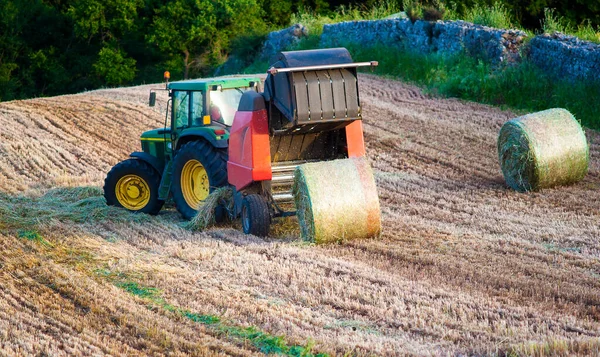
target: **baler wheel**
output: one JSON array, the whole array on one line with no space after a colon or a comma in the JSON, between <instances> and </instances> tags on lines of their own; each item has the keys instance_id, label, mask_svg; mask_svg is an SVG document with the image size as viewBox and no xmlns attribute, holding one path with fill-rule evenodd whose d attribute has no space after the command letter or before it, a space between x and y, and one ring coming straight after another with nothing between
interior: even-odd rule
<instances>
[{"instance_id":1,"label":"baler wheel","mask_svg":"<svg viewBox=\"0 0 600 357\"><path fill-rule=\"evenodd\" d=\"M176 207L184 219L190 219L195 216L199 207L202 203L214 189L227 185L227 156L226 151L217 149L205 141L193 141L183 145L174 158L173 165L173 178L171 186L171 190Z\"/></svg>"},{"instance_id":2,"label":"baler wheel","mask_svg":"<svg viewBox=\"0 0 600 357\"><path fill-rule=\"evenodd\" d=\"M242 204L242 210L241 217L244 234L252 234L261 237L265 237L268 235L271 221L269 206L267 202L263 196L256 194L251 194L244 197Z\"/></svg>"},{"instance_id":3,"label":"baler wheel","mask_svg":"<svg viewBox=\"0 0 600 357\"><path fill-rule=\"evenodd\" d=\"M158 199L158 193L160 182L160 175L155 169L145 162L137 159L128 159L117 164L110 170L106 177L104 185L104 196L108 205L122 207L134 212L140 212L155 215L160 211L165 201Z\"/></svg>"}]
</instances>

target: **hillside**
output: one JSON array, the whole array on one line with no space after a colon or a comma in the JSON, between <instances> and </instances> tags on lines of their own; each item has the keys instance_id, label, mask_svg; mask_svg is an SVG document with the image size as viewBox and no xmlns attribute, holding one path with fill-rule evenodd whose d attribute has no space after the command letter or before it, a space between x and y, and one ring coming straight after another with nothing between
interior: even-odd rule
<instances>
[{"instance_id":1,"label":"hillside","mask_svg":"<svg viewBox=\"0 0 600 357\"><path fill-rule=\"evenodd\" d=\"M589 175L578 185L522 195L505 188L496 155L496 136L502 124L518 114L479 104L431 97L412 85L362 74L360 85L364 111L367 152L375 171L382 208L383 234L379 239L353 241L335 245L314 246L302 243L287 222L276 229L274 236L265 240L241 234L236 227L221 227L197 234L184 229L172 206L155 218L103 207L100 187L109 168L139 147L138 135L146 129L162 126L165 97L155 109L145 106L150 86L95 91L77 95L0 103L0 281L0 352L9 355L50 354L142 355L149 354L196 355L249 355L272 351L279 342L267 337L283 336L288 345L308 346L316 353L374 355L530 352L538 351L600 353L600 134L588 129L591 163ZM257 330L268 334L266 338L256 337Z\"/></svg>"}]
</instances>

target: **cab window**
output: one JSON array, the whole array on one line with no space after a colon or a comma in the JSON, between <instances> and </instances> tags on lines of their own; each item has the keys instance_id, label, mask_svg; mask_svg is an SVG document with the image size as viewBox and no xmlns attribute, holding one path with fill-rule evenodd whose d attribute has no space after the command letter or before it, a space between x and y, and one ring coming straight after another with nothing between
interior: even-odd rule
<instances>
[{"instance_id":1,"label":"cab window","mask_svg":"<svg viewBox=\"0 0 600 357\"><path fill-rule=\"evenodd\" d=\"M191 110L192 126L199 126L203 125L203 119L204 113L203 109L204 103L203 92L199 91L191 92L192 98L191 97L192 103Z\"/></svg>"},{"instance_id":2,"label":"cab window","mask_svg":"<svg viewBox=\"0 0 600 357\"><path fill-rule=\"evenodd\" d=\"M231 126L242 95L246 91L254 89L247 86L247 88L237 88L227 89L220 91L210 91L210 110L211 120L230 126Z\"/></svg>"},{"instance_id":3,"label":"cab window","mask_svg":"<svg viewBox=\"0 0 600 357\"><path fill-rule=\"evenodd\" d=\"M189 92L185 91L174 91L173 102L173 114L174 128L179 129L189 126L189 108L190 98Z\"/></svg>"}]
</instances>

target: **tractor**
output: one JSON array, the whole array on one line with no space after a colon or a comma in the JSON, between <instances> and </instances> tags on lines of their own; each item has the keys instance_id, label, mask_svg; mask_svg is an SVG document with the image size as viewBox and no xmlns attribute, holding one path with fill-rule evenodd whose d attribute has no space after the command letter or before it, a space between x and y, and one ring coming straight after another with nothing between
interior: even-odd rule
<instances>
[{"instance_id":1,"label":"tractor","mask_svg":"<svg viewBox=\"0 0 600 357\"><path fill-rule=\"evenodd\" d=\"M140 138L142 151L130 153L130 158L115 165L107 174L104 186L104 195L108 204L123 207L132 211L156 215L171 194L177 209L185 219L191 219L195 214L199 205L209 194L215 188L227 185L227 173L226 169L229 132L240 100L244 93L250 91L257 92L260 78L232 78L213 80L195 80L168 82L168 72L166 72L168 99L164 127L144 132ZM154 107L156 100L156 90L151 90L149 104ZM170 115L170 126L166 127Z\"/></svg>"},{"instance_id":2,"label":"tractor","mask_svg":"<svg viewBox=\"0 0 600 357\"><path fill-rule=\"evenodd\" d=\"M205 198L216 188L229 185L233 191L233 209L228 212L231 218L241 217L243 230L247 234L266 236L273 218L295 215L295 207L291 190L294 179L294 171L300 164L365 156L365 150L358 87L357 66L376 66L377 62L354 63L346 48L281 52L274 57L264 84L264 91L260 92L258 78L180 81L167 84L171 105L171 126L146 132L141 136L142 152L134 152L129 159L118 164L108 173L104 187L107 203L134 211L157 214L170 193L179 212L187 219L192 218ZM155 92L150 93L150 105L155 101Z\"/></svg>"}]
</instances>

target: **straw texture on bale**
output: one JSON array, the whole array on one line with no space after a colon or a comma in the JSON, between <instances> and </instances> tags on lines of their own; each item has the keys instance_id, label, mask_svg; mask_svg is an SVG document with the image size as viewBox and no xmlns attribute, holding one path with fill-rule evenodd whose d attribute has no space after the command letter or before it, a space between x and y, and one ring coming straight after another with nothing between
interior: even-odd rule
<instances>
[{"instance_id":1,"label":"straw texture on bale","mask_svg":"<svg viewBox=\"0 0 600 357\"><path fill-rule=\"evenodd\" d=\"M300 165L295 172L293 191L302 238L315 243L325 243L360 238L367 238L379 235L381 228L381 218L380 207L373 173L367 160L363 158L353 158Z\"/></svg>"},{"instance_id":2,"label":"straw texture on bale","mask_svg":"<svg viewBox=\"0 0 600 357\"><path fill-rule=\"evenodd\" d=\"M219 205L223 205L227 210L232 211L233 207L233 189L227 186L215 189L201 204L196 215L187 223L186 227L191 230L198 231L202 231L216 224L216 210Z\"/></svg>"},{"instance_id":3,"label":"straw texture on bale","mask_svg":"<svg viewBox=\"0 0 600 357\"><path fill-rule=\"evenodd\" d=\"M535 191L560 185L567 185L580 181L587 173L589 161L589 150L585 134L581 126L571 113L565 109L556 108L530 114L513 119L504 124L500 131L498 139L498 152L501 168L507 185L518 192Z\"/></svg>"}]
</instances>

